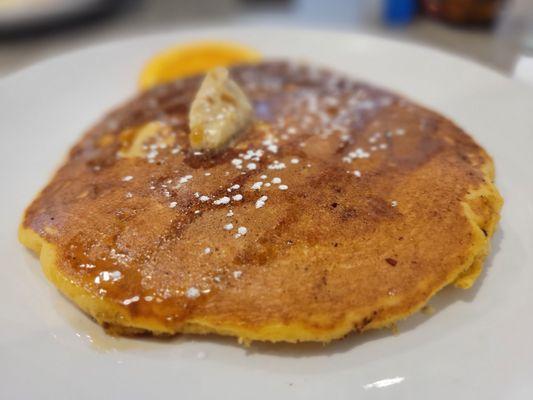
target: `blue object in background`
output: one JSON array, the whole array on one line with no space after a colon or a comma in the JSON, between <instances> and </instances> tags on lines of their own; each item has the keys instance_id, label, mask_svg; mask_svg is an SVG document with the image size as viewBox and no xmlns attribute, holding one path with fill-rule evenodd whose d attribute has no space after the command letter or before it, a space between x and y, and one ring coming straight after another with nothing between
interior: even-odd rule
<instances>
[{"instance_id":1,"label":"blue object in background","mask_svg":"<svg viewBox=\"0 0 533 400\"><path fill-rule=\"evenodd\" d=\"M417 11L417 0L384 0L383 7L385 8L383 9L384 21L389 25L406 25L412 21Z\"/></svg>"}]
</instances>

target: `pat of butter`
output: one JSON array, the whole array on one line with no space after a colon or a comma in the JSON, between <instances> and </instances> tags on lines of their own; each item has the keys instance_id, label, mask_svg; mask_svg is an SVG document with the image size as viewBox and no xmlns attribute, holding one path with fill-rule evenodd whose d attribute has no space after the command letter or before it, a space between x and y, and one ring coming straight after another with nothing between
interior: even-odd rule
<instances>
[{"instance_id":1,"label":"pat of butter","mask_svg":"<svg viewBox=\"0 0 533 400\"><path fill-rule=\"evenodd\" d=\"M253 115L253 109L251 103L236 82L231 79L227 68L215 68L207 73L191 105L189 117L190 134L189 139L192 150L216 150L222 148L233 138L245 130L252 121Z\"/></svg>"},{"instance_id":2,"label":"pat of butter","mask_svg":"<svg viewBox=\"0 0 533 400\"><path fill-rule=\"evenodd\" d=\"M163 123L158 121L152 121L135 128L129 128L121 132L119 137L121 144L121 148L118 153L121 158L145 157L149 150L148 144L154 145L157 147L169 147L174 146L175 138L170 127Z\"/></svg>"}]
</instances>

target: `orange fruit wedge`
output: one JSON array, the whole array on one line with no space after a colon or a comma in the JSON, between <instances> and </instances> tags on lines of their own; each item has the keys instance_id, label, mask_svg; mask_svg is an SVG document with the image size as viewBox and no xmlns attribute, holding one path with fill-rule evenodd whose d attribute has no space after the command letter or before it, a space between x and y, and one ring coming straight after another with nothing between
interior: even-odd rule
<instances>
[{"instance_id":1,"label":"orange fruit wedge","mask_svg":"<svg viewBox=\"0 0 533 400\"><path fill-rule=\"evenodd\" d=\"M148 61L141 73L139 79L139 87L144 90L159 84L167 82L184 77L204 73L213 68L220 66L228 66L236 64L255 63L261 59L261 55L256 51L248 47L239 44L227 42L197 42L170 48L157 54Z\"/></svg>"}]
</instances>

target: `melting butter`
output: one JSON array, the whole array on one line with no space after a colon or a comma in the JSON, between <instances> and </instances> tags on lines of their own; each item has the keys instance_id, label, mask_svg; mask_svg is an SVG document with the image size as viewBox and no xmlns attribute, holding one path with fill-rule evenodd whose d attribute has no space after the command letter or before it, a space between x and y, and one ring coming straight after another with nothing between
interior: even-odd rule
<instances>
[{"instance_id":1,"label":"melting butter","mask_svg":"<svg viewBox=\"0 0 533 400\"><path fill-rule=\"evenodd\" d=\"M121 143L121 148L118 155L122 158L145 157L151 148L147 145L152 145L153 148L160 148L173 146L175 142L175 137L170 126L155 120L147 123L135 128L129 128L121 132L119 139Z\"/></svg>"},{"instance_id":2,"label":"melting butter","mask_svg":"<svg viewBox=\"0 0 533 400\"><path fill-rule=\"evenodd\" d=\"M230 78L227 68L215 68L207 73L191 105L189 116L189 124L190 130L189 141L193 150L217 150L223 147L232 139L244 131L253 120L253 109L251 103L237 83Z\"/></svg>"}]
</instances>

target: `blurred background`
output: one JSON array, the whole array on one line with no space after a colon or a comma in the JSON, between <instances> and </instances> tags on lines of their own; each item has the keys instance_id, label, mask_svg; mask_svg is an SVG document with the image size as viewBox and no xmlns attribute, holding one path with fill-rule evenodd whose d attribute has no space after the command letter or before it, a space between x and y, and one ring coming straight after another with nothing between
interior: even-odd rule
<instances>
[{"instance_id":1,"label":"blurred background","mask_svg":"<svg viewBox=\"0 0 533 400\"><path fill-rule=\"evenodd\" d=\"M501 72L533 83L533 0L0 0L0 78L34 62L71 50L104 41L159 31L218 25L242 25L303 27L348 30L425 44L477 61Z\"/></svg>"}]
</instances>

